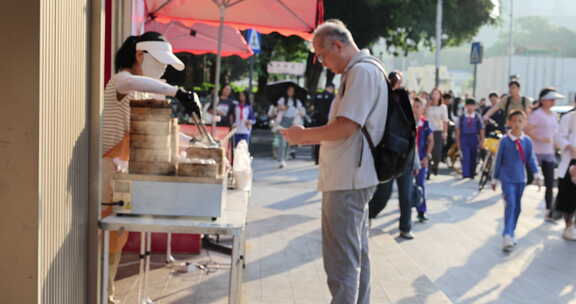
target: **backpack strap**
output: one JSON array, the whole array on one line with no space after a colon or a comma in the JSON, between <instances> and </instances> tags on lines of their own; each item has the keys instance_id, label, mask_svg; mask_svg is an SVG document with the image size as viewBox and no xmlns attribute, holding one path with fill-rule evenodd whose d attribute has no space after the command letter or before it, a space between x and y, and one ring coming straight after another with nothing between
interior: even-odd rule
<instances>
[{"instance_id":1,"label":"backpack strap","mask_svg":"<svg viewBox=\"0 0 576 304\"><path fill-rule=\"evenodd\" d=\"M509 96L507 96L505 110L504 109L504 114L505 118L504 119L506 120L508 116L508 112L511 101L511 97Z\"/></svg>"},{"instance_id":2,"label":"backpack strap","mask_svg":"<svg viewBox=\"0 0 576 304\"><path fill-rule=\"evenodd\" d=\"M361 63L370 63L374 65L381 71L384 78L386 82L388 91L388 98L390 98L392 89L391 91L390 83L385 70L379 60L373 57L363 59L353 64L348 71L350 71L356 64ZM364 124L361 129L362 133L367 140L372 154L374 153L375 146L373 141ZM341 97L343 97L345 93L346 87L347 78L345 78L341 86L340 90ZM358 167L361 167L362 162L363 158L364 145L362 143L361 148L360 157ZM377 100L372 107L367 117L367 120L373 114L378 103Z\"/></svg>"}]
</instances>

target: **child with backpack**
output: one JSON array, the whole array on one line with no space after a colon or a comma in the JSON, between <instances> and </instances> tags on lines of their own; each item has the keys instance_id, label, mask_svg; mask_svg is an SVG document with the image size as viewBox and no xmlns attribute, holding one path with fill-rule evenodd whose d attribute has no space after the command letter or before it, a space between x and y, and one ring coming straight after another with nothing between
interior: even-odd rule
<instances>
[{"instance_id":1,"label":"child with backpack","mask_svg":"<svg viewBox=\"0 0 576 304\"><path fill-rule=\"evenodd\" d=\"M462 174L463 178L474 178L476 169L478 151L483 145L485 135L483 122L480 116L476 111L476 101L473 99L467 99L465 102L465 113L460 116L456 124L456 141L461 153Z\"/></svg>"},{"instance_id":2,"label":"child with backpack","mask_svg":"<svg viewBox=\"0 0 576 304\"><path fill-rule=\"evenodd\" d=\"M421 168L416 176L416 183L422 190L422 203L416 206L419 221L423 222L428 220L425 214L427 210L425 184L434 143L433 131L431 129L429 121L423 116L426 108L426 101L416 96L413 103L413 111L416 123L416 147L419 158L421 162Z\"/></svg>"},{"instance_id":3,"label":"child with backpack","mask_svg":"<svg viewBox=\"0 0 576 304\"><path fill-rule=\"evenodd\" d=\"M526 114L522 111L514 111L508 116L507 123L510 129L507 135L500 142L494 165L492 189L496 191L496 181L500 181L505 202L504 223L502 251L509 252L516 246L515 235L515 231L521 210L521 200L525 188L529 170L534 174L537 184L541 185L541 177L536 157L534 153L532 140L528 137L524 135L523 131L527 121Z\"/></svg>"}]
</instances>

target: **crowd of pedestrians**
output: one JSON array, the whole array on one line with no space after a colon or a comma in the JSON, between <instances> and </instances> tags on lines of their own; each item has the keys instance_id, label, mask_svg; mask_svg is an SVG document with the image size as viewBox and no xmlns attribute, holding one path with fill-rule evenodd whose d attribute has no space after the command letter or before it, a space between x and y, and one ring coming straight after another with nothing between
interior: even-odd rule
<instances>
[{"instance_id":1,"label":"crowd of pedestrians","mask_svg":"<svg viewBox=\"0 0 576 304\"><path fill-rule=\"evenodd\" d=\"M543 89L536 103L521 95L521 84L516 80L509 82L509 92L500 96L495 92L477 102L474 98L459 98L435 88L429 92L410 92L410 98L403 100L403 107L410 102L415 124L415 150L397 173L390 179L381 180L374 162L380 155L369 138L377 143L384 142L389 135L387 114L391 107L396 111L398 100L393 97L409 95L402 87L402 73L395 72L385 75L383 66L373 57L357 48L350 32L340 21L329 20L314 32L313 45L317 60L333 72L342 75L341 83L334 96L331 87L328 96L329 114L323 123L312 127L305 127L275 116L282 139L293 145L320 145L318 190L322 193L322 239L324 266L333 303L369 303L370 283L370 258L368 254L368 234L370 223L386 205L392 194L393 184L397 184L400 212L399 229L401 238L412 239L412 208L416 208L419 222L427 222L426 182L441 173L440 166L453 149L459 150L462 178L475 179L478 159L482 158L486 136L495 133L501 135L491 174L493 190L500 183L504 201L503 216L502 250L508 252L516 247L515 231L522 211L522 197L527 184L545 181L546 221L554 224L562 213L566 226L562 236L567 240L576 240L574 225L576 182L576 111L567 112L560 118L552 111L555 101L564 97L551 88ZM298 101L290 98L290 94L278 101L275 115L282 111L285 118L290 102L293 107L292 113L298 116ZM558 191L555 199L553 190L557 181ZM557 165L557 154L561 159Z\"/></svg>"}]
</instances>

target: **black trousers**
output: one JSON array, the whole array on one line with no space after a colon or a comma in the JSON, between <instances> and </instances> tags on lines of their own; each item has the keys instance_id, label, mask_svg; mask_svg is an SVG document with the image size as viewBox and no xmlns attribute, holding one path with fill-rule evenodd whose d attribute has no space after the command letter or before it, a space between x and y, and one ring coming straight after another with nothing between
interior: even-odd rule
<instances>
[{"instance_id":1,"label":"black trousers","mask_svg":"<svg viewBox=\"0 0 576 304\"><path fill-rule=\"evenodd\" d=\"M551 209L554 201L554 196L553 192L555 180L554 176L555 164L554 162L544 161L540 161L540 165L544 178L545 191L545 195L546 209L549 210Z\"/></svg>"},{"instance_id":2,"label":"black trousers","mask_svg":"<svg viewBox=\"0 0 576 304\"><path fill-rule=\"evenodd\" d=\"M403 232L410 232L411 230L412 194L414 181L414 177L412 175L412 169L410 168L405 173L396 179L397 186L399 193L399 200L400 214L399 229ZM375 193L369 204L369 218L372 219L376 217L386 206L392 194L394 179L386 183L379 184Z\"/></svg>"}]
</instances>

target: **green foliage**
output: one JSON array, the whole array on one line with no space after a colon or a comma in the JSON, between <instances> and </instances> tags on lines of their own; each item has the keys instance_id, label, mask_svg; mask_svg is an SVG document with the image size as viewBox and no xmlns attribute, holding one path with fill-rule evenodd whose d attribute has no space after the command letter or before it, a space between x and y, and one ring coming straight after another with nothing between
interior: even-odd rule
<instances>
[{"instance_id":1,"label":"green foliage","mask_svg":"<svg viewBox=\"0 0 576 304\"><path fill-rule=\"evenodd\" d=\"M326 4L326 18L337 18L346 23L351 30L357 43L361 48L366 47L380 37L386 38L388 47L397 55L401 52L406 53L413 52L423 47L432 49L434 45L436 14L436 0L338 0ZM470 40L475 36L482 25L496 22L489 16L493 8L492 0L444 0L443 46L456 46Z\"/></svg>"},{"instance_id":2,"label":"green foliage","mask_svg":"<svg viewBox=\"0 0 576 304\"><path fill-rule=\"evenodd\" d=\"M550 23L547 18L534 16L532 17L525 17L519 18L513 35L514 53L522 55L551 55L567 57L576 57L576 46L573 41L576 41L576 33L565 27L557 26ZM504 31L494 46L487 50L487 55L496 56L502 56L507 55L508 47L508 33Z\"/></svg>"}]
</instances>

